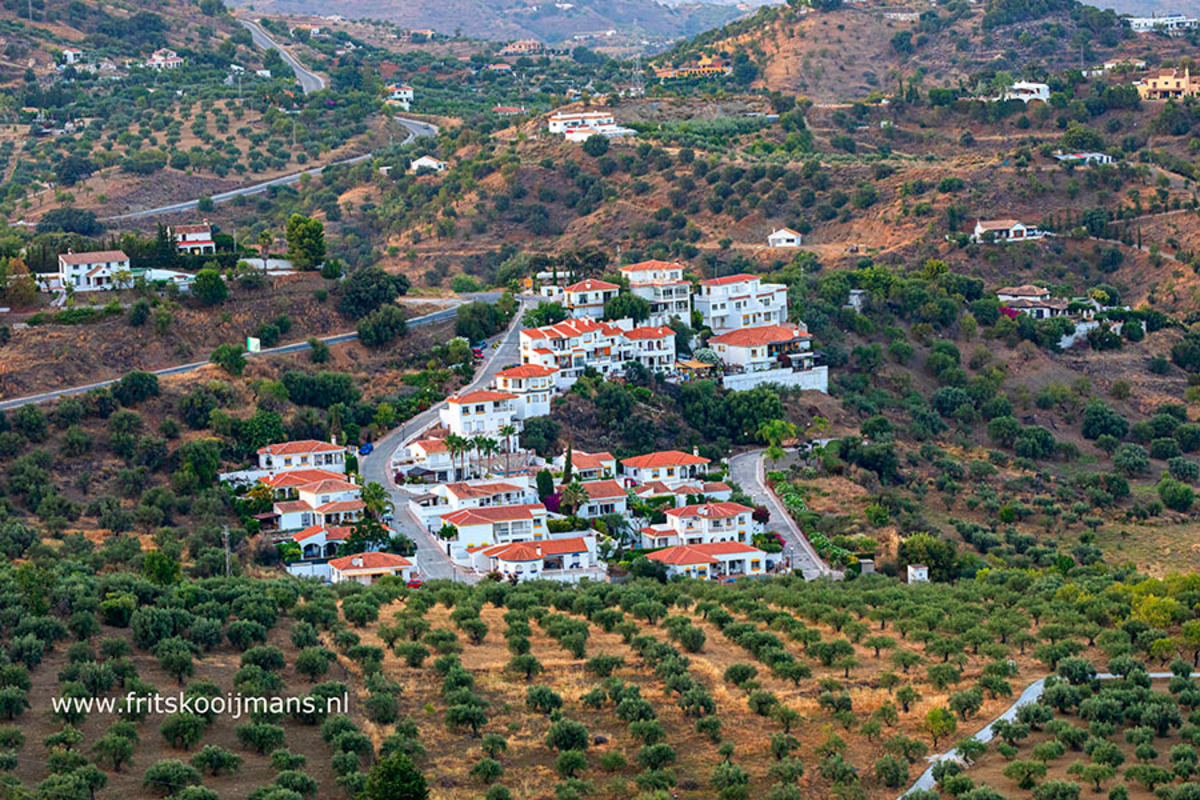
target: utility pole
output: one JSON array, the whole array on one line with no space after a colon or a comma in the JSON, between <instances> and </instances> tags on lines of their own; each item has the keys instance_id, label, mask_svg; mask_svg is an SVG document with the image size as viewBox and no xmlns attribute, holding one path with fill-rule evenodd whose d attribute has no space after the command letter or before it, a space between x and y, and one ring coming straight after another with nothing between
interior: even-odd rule
<instances>
[{"instance_id":1,"label":"utility pole","mask_svg":"<svg viewBox=\"0 0 1200 800\"><path fill-rule=\"evenodd\" d=\"M227 525L224 525L222 532L222 538L225 554L225 574L227 578L231 576L231 561L230 538L229 530Z\"/></svg>"}]
</instances>

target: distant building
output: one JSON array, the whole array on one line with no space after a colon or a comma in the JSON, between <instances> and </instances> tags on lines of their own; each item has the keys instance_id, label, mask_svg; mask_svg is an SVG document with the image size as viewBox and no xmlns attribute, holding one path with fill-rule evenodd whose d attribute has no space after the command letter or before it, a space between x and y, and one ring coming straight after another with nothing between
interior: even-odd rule
<instances>
[{"instance_id":1,"label":"distant building","mask_svg":"<svg viewBox=\"0 0 1200 800\"><path fill-rule=\"evenodd\" d=\"M926 565L918 564L909 564L907 567L906 577L909 584L925 582L929 582L929 569Z\"/></svg>"},{"instance_id":2,"label":"distant building","mask_svg":"<svg viewBox=\"0 0 1200 800\"><path fill-rule=\"evenodd\" d=\"M1134 84L1142 100L1161 101L1195 96L1200 94L1200 79L1191 78L1190 69L1186 68L1181 71L1177 69L1162 70Z\"/></svg>"},{"instance_id":3,"label":"distant building","mask_svg":"<svg viewBox=\"0 0 1200 800\"><path fill-rule=\"evenodd\" d=\"M59 256L58 263L57 286L65 289L69 287L77 291L93 291L128 287L132 280L129 256L122 251L98 251L78 253L69 250Z\"/></svg>"},{"instance_id":4,"label":"distant building","mask_svg":"<svg viewBox=\"0 0 1200 800\"><path fill-rule=\"evenodd\" d=\"M176 52L170 49L163 48L155 51L145 62L146 67L160 71L174 69L182 65L185 61Z\"/></svg>"},{"instance_id":5,"label":"distant building","mask_svg":"<svg viewBox=\"0 0 1200 800\"><path fill-rule=\"evenodd\" d=\"M608 111L558 111L548 118L548 132L558 134L565 134L569 129L592 128L615 125L615 119L612 113Z\"/></svg>"},{"instance_id":6,"label":"distant building","mask_svg":"<svg viewBox=\"0 0 1200 800\"><path fill-rule=\"evenodd\" d=\"M207 222L200 224L192 224L172 226L169 231L176 244L177 252L187 255L202 255L215 253L215 243L213 239L211 226Z\"/></svg>"},{"instance_id":7,"label":"distant building","mask_svg":"<svg viewBox=\"0 0 1200 800\"><path fill-rule=\"evenodd\" d=\"M415 556L411 559L394 554L378 552L366 552L334 559L329 562L331 583L353 582L363 584L373 584L381 578L387 576L396 576L406 582L413 580L416 576Z\"/></svg>"},{"instance_id":8,"label":"distant building","mask_svg":"<svg viewBox=\"0 0 1200 800\"><path fill-rule=\"evenodd\" d=\"M268 516L274 519L278 530L283 531L301 530L314 525L330 527L347 526L361 519L365 511L365 504L361 499L361 486L341 479L321 479L315 482L294 487L295 499L281 500L274 503L272 513Z\"/></svg>"},{"instance_id":9,"label":"distant building","mask_svg":"<svg viewBox=\"0 0 1200 800\"><path fill-rule=\"evenodd\" d=\"M996 290L997 299L1002 303L1018 300L1025 300L1044 301L1049 299L1051 294L1048 289L1032 284L1026 284L1017 286L1002 287Z\"/></svg>"},{"instance_id":10,"label":"distant building","mask_svg":"<svg viewBox=\"0 0 1200 800\"><path fill-rule=\"evenodd\" d=\"M602 125L577 128L569 128L564 131L564 140L569 142L578 143L584 142L594 136L600 136L610 139L618 139L627 137L636 136L636 131L630 128L616 125Z\"/></svg>"},{"instance_id":11,"label":"distant building","mask_svg":"<svg viewBox=\"0 0 1200 800\"><path fill-rule=\"evenodd\" d=\"M691 283L684 278L684 267L681 263L651 260L621 267L620 272L628 279L631 294L647 300L652 308L647 322L654 326L665 326L673 317L690 323L691 305Z\"/></svg>"},{"instance_id":12,"label":"distant building","mask_svg":"<svg viewBox=\"0 0 1200 800\"><path fill-rule=\"evenodd\" d=\"M802 242L802 234L788 228L781 228L771 233L768 237L768 246L772 248L792 248L801 246Z\"/></svg>"},{"instance_id":13,"label":"distant building","mask_svg":"<svg viewBox=\"0 0 1200 800\"><path fill-rule=\"evenodd\" d=\"M978 243L985 242L1004 243L1034 240L1044 238L1046 234L1035 227L1026 225L1015 219L1002 219L998 220L977 221L974 231L970 237L970 241Z\"/></svg>"},{"instance_id":14,"label":"distant building","mask_svg":"<svg viewBox=\"0 0 1200 800\"><path fill-rule=\"evenodd\" d=\"M414 89L409 85L401 83L397 83L388 85L388 95L386 100L389 104L396 105L408 111L414 99Z\"/></svg>"},{"instance_id":15,"label":"distant building","mask_svg":"<svg viewBox=\"0 0 1200 800\"><path fill-rule=\"evenodd\" d=\"M67 48L62 51L63 59L64 63L68 65L73 65L81 63L85 60L85 53L83 50L74 48Z\"/></svg>"},{"instance_id":16,"label":"distant building","mask_svg":"<svg viewBox=\"0 0 1200 800\"><path fill-rule=\"evenodd\" d=\"M572 480L582 481L588 481L610 479L616 475L616 458L608 452L589 453L582 451L571 450ZM566 452L554 458L552 463L558 470L564 470L566 462Z\"/></svg>"},{"instance_id":17,"label":"distant building","mask_svg":"<svg viewBox=\"0 0 1200 800\"><path fill-rule=\"evenodd\" d=\"M715 333L722 333L740 328L783 324L787 317L787 287L781 284L763 284L759 276L744 273L700 281L700 294L694 298L695 310L700 313L704 324Z\"/></svg>"},{"instance_id":18,"label":"distant building","mask_svg":"<svg viewBox=\"0 0 1200 800\"><path fill-rule=\"evenodd\" d=\"M621 288L619 285L595 279L586 279L563 288L563 304L572 317L577 318L591 317L596 318L603 316L605 303L619 294Z\"/></svg>"},{"instance_id":19,"label":"distant building","mask_svg":"<svg viewBox=\"0 0 1200 800\"><path fill-rule=\"evenodd\" d=\"M628 496L626 490L616 480L594 480L579 483L588 495L588 500L580 505L574 512L577 516L587 519L593 519L615 513L624 516L628 514ZM556 491L561 492L565 487L559 485Z\"/></svg>"},{"instance_id":20,"label":"distant building","mask_svg":"<svg viewBox=\"0 0 1200 800\"><path fill-rule=\"evenodd\" d=\"M1006 101L1011 100L1019 100L1026 104L1033 102L1049 103L1050 95L1050 89L1048 84L1023 81L1017 81L1003 93L1001 99Z\"/></svg>"},{"instance_id":21,"label":"distant building","mask_svg":"<svg viewBox=\"0 0 1200 800\"><path fill-rule=\"evenodd\" d=\"M492 113L502 117L507 117L524 115L529 113L528 109L522 106L509 106L497 105L492 108Z\"/></svg>"},{"instance_id":22,"label":"distant building","mask_svg":"<svg viewBox=\"0 0 1200 800\"><path fill-rule=\"evenodd\" d=\"M711 337L707 344L721 357L725 373L722 377L723 386L731 390L748 390L761 385L772 384L828 393L828 367L815 365L816 356L811 351L811 337L803 327L790 323L738 329Z\"/></svg>"},{"instance_id":23,"label":"distant building","mask_svg":"<svg viewBox=\"0 0 1200 800\"><path fill-rule=\"evenodd\" d=\"M502 55L533 55L542 53L544 49L544 45L539 41L534 39L526 39L508 43L498 52Z\"/></svg>"},{"instance_id":24,"label":"distant building","mask_svg":"<svg viewBox=\"0 0 1200 800\"><path fill-rule=\"evenodd\" d=\"M1132 17L1128 19L1130 29L1139 34L1156 33L1162 33L1173 36L1178 36L1197 26L1197 20L1181 14L1168 14L1162 16L1140 17Z\"/></svg>"},{"instance_id":25,"label":"distant building","mask_svg":"<svg viewBox=\"0 0 1200 800\"><path fill-rule=\"evenodd\" d=\"M447 163L427 155L413 160L410 164L409 171L414 173L423 170L430 170L436 172L440 172L447 169Z\"/></svg>"},{"instance_id":26,"label":"distant building","mask_svg":"<svg viewBox=\"0 0 1200 800\"><path fill-rule=\"evenodd\" d=\"M1112 156L1106 153L1096 152L1075 152L1071 153L1056 153L1054 156L1055 159L1063 162L1088 165L1095 164L1111 164L1114 160Z\"/></svg>"},{"instance_id":27,"label":"distant building","mask_svg":"<svg viewBox=\"0 0 1200 800\"><path fill-rule=\"evenodd\" d=\"M728 75L732 72L732 65L726 60L704 56L699 59L696 64L676 67L654 67L655 76L661 80L669 80L698 77L703 78Z\"/></svg>"},{"instance_id":28,"label":"distant building","mask_svg":"<svg viewBox=\"0 0 1200 800\"><path fill-rule=\"evenodd\" d=\"M512 73L512 66L503 62L497 62L487 66L486 69L492 72L499 73Z\"/></svg>"}]
</instances>

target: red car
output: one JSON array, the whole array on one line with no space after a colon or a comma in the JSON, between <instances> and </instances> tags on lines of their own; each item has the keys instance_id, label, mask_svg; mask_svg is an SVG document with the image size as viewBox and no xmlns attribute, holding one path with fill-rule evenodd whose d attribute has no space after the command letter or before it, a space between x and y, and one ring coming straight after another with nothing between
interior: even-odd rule
<instances>
[{"instance_id":1,"label":"red car","mask_svg":"<svg viewBox=\"0 0 1200 800\"><path fill-rule=\"evenodd\" d=\"M406 586L411 589L415 589L419 588L423 585L423 581L419 579L412 579L406 583Z\"/></svg>"}]
</instances>

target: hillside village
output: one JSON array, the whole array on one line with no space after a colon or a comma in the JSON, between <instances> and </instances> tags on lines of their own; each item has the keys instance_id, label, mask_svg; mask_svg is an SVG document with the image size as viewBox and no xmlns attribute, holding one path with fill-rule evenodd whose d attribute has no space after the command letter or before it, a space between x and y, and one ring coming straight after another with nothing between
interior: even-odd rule
<instances>
[{"instance_id":1,"label":"hillside village","mask_svg":"<svg viewBox=\"0 0 1200 800\"><path fill-rule=\"evenodd\" d=\"M696 799L1191 800L1200 793L1200 539L1200 159L1200 22L1183 12L1129 16L1068 0L894 3L817 0L752 8L579 3L321 8L305 2L8 2L0 18L0 597L0 795L41 800L465 800Z\"/></svg>"}]
</instances>

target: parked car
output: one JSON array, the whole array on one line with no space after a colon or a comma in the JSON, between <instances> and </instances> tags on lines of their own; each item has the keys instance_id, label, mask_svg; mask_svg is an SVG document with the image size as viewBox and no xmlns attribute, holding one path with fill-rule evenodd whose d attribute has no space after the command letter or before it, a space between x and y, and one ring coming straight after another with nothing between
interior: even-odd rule
<instances>
[{"instance_id":1,"label":"parked car","mask_svg":"<svg viewBox=\"0 0 1200 800\"><path fill-rule=\"evenodd\" d=\"M412 579L407 582L406 586L411 589L415 589L419 588L423 585L423 581L419 579Z\"/></svg>"},{"instance_id":2,"label":"parked car","mask_svg":"<svg viewBox=\"0 0 1200 800\"><path fill-rule=\"evenodd\" d=\"M359 448L359 454L365 456L374 451L374 446L371 442L367 442L362 444Z\"/></svg>"}]
</instances>

